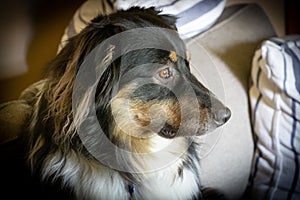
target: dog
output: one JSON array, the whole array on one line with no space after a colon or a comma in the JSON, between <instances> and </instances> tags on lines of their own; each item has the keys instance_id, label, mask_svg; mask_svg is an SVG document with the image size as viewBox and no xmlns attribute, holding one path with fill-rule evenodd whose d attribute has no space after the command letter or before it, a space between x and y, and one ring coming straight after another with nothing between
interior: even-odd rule
<instances>
[{"instance_id":1,"label":"dog","mask_svg":"<svg viewBox=\"0 0 300 200\"><path fill-rule=\"evenodd\" d=\"M94 18L80 33L69 40L66 45L48 66L44 86L37 94L29 130L28 162L32 172L40 178L42 182L57 186L62 191L67 191L68 197L78 199L205 199L200 179L200 162L197 152L198 143L193 138L214 130L227 122L231 114L229 109L225 106L190 73L189 60L184 43L176 32L175 17L161 14L153 8L143 8L133 7L128 10Z\"/></svg>"}]
</instances>

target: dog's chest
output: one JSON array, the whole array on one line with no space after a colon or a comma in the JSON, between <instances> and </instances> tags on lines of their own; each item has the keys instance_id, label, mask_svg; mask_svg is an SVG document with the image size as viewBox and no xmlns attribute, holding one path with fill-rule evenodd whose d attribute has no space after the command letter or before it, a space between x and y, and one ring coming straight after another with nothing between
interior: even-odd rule
<instances>
[{"instance_id":1,"label":"dog's chest","mask_svg":"<svg viewBox=\"0 0 300 200\"><path fill-rule=\"evenodd\" d=\"M138 183L132 183L128 181L118 172L104 166L99 165L91 167L84 166L77 163L76 165L67 162L67 167L63 168L61 175L65 184L70 186L70 189L74 191L75 195L78 199L122 199L126 200L131 199L162 199L166 200L171 199L191 199L199 194L200 194L199 187L199 177L189 168L182 168L179 173L178 163L160 170L147 174L140 179L143 180ZM52 165L50 166L54 167L56 166Z\"/></svg>"},{"instance_id":2,"label":"dog's chest","mask_svg":"<svg viewBox=\"0 0 300 200\"><path fill-rule=\"evenodd\" d=\"M119 175L115 176L110 175L110 177L105 175L101 175L100 177L94 177L97 181L92 184L95 188L90 187L89 189L92 191L98 191L92 195L98 199L107 199L105 198L114 199L141 199L145 200L149 199L161 199L165 200L172 199L172 200L179 199L191 199L199 194L199 190L197 178L193 172L187 169L184 169L181 174L181 176L168 170L162 170L162 171L153 173L144 178L142 182L138 184L134 184L129 182L125 180Z\"/></svg>"},{"instance_id":3,"label":"dog's chest","mask_svg":"<svg viewBox=\"0 0 300 200\"><path fill-rule=\"evenodd\" d=\"M197 195L200 191L199 190L197 178L193 172L187 169L183 169L181 176L173 171L167 170L163 170L159 172L154 173L144 180L143 184L138 185L134 185L134 192L132 195L133 199L165 199L163 200L172 199L192 199L192 197Z\"/></svg>"}]
</instances>

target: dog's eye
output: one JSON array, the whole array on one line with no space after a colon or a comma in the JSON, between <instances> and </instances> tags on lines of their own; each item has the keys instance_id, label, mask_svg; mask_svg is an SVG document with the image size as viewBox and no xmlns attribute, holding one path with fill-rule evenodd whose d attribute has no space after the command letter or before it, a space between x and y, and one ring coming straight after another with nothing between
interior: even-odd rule
<instances>
[{"instance_id":1,"label":"dog's eye","mask_svg":"<svg viewBox=\"0 0 300 200\"><path fill-rule=\"evenodd\" d=\"M173 75L169 67L168 67L166 68L165 68L159 71L159 77L163 79L168 79L173 76Z\"/></svg>"}]
</instances>

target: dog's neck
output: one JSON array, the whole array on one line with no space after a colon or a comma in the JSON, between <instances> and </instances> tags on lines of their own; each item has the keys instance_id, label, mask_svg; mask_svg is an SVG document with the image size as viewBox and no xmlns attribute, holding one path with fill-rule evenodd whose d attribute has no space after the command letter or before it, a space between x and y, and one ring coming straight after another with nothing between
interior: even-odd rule
<instances>
[{"instance_id":1,"label":"dog's neck","mask_svg":"<svg viewBox=\"0 0 300 200\"><path fill-rule=\"evenodd\" d=\"M107 167L94 160L88 160L86 157L71 151L66 157L62 160L60 155L51 154L47 158L43 170L45 179L49 177L60 177L62 181L63 185L68 185L78 198L79 199L105 199L114 197L117 199L139 199L156 198L160 199L164 197L174 199L189 199L200 194L199 169L199 165L197 157L191 156L192 155L189 151L184 155L180 157L168 166L148 173L130 174L126 174Z\"/></svg>"},{"instance_id":2,"label":"dog's neck","mask_svg":"<svg viewBox=\"0 0 300 200\"><path fill-rule=\"evenodd\" d=\"M193 170L186 166L178 167L182 165L178 163L174 163L173 165L159 171L148 174L147 178L143 180L143 182L135 184L136 183L128 183L128 193L131 199L146 199L151 197L153 199L191 199L200 195L199 179Z\"/></svg>"}]
</instances>

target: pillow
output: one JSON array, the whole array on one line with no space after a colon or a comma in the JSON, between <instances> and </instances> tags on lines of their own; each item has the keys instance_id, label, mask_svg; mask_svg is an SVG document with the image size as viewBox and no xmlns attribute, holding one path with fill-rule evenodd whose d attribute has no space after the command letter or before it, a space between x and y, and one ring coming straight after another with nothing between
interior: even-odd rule
<instances>
[{"instance_id":1,"label":"pillow","mask_svg":"<svg viewBox=\"0 0 300 200\"><path fill-rule=\"evenodd\" d=\"M58 49L59 52L65 44L68 39L72 37L78 33L95 17L99 14L106 15L113 12L117 9L125 10L133 6L148 7L155 6L157 9L162 11L162 14L167 14L176 15L178 19L176 24L180 35L183 39L186 39L196 35L206 30L212 26L217 20L220 16L223 10L227 0L198 0L194 1L176 0L164 0L160 1L154 0L149 0L147 1L141 0L89 0L84 2L75 13L73 17L65 31Z\"/></svg>"},{"instance_id":2,"label":"pillow","mask_svg":"<svg viewBox=\"0 0 300 200\"><path fill-rule=\"evenodd\" d=\"M79 33L82 29L86 27L89 22L94 18L100 14L102 15L106 15L111 13L115 11L114 5L115 1L116 0L87 0L77 9L72 18L69 24L66 28L63 35L60 43L58 48L58 52L64 47L69 38L73 37L74 36Z\"/></svg>"},{"instance_id":3,"label":"pillow","mask_svg":"<svg viewBox=\"0 0 300 200\"><path fill-rule=\"evenodd\" d=\"M194 36L208 29L215 23L222 13L226 4L226 0L197 0L193 1L175 0L164 0L160 1L154 0L150 0L146 1L142 0L117 0L116 5L117 9L123 9L125 10L133 6L138 6L147 8L153 6L157 9L162 11L161 14L169 14L174 15L178 18L176 24L179 33L182 39L186 39Z\"/></svg>"},{"instance_id":4,"label":"pillow","mask_svg":"<svg viewBox=\"0 0 300 200\"><path fill-rule=\"evenodd\" d=\"M300 100L300 35L280 38L273 38L263 42L261 46L256 52L253 59L251 76L252 84L249 91L252 114L252 125L254 133L255 145L255 154L252 167L252 174L250 180L250 189L254 199L300 199Z\"/></svg>"}]
</instances>

